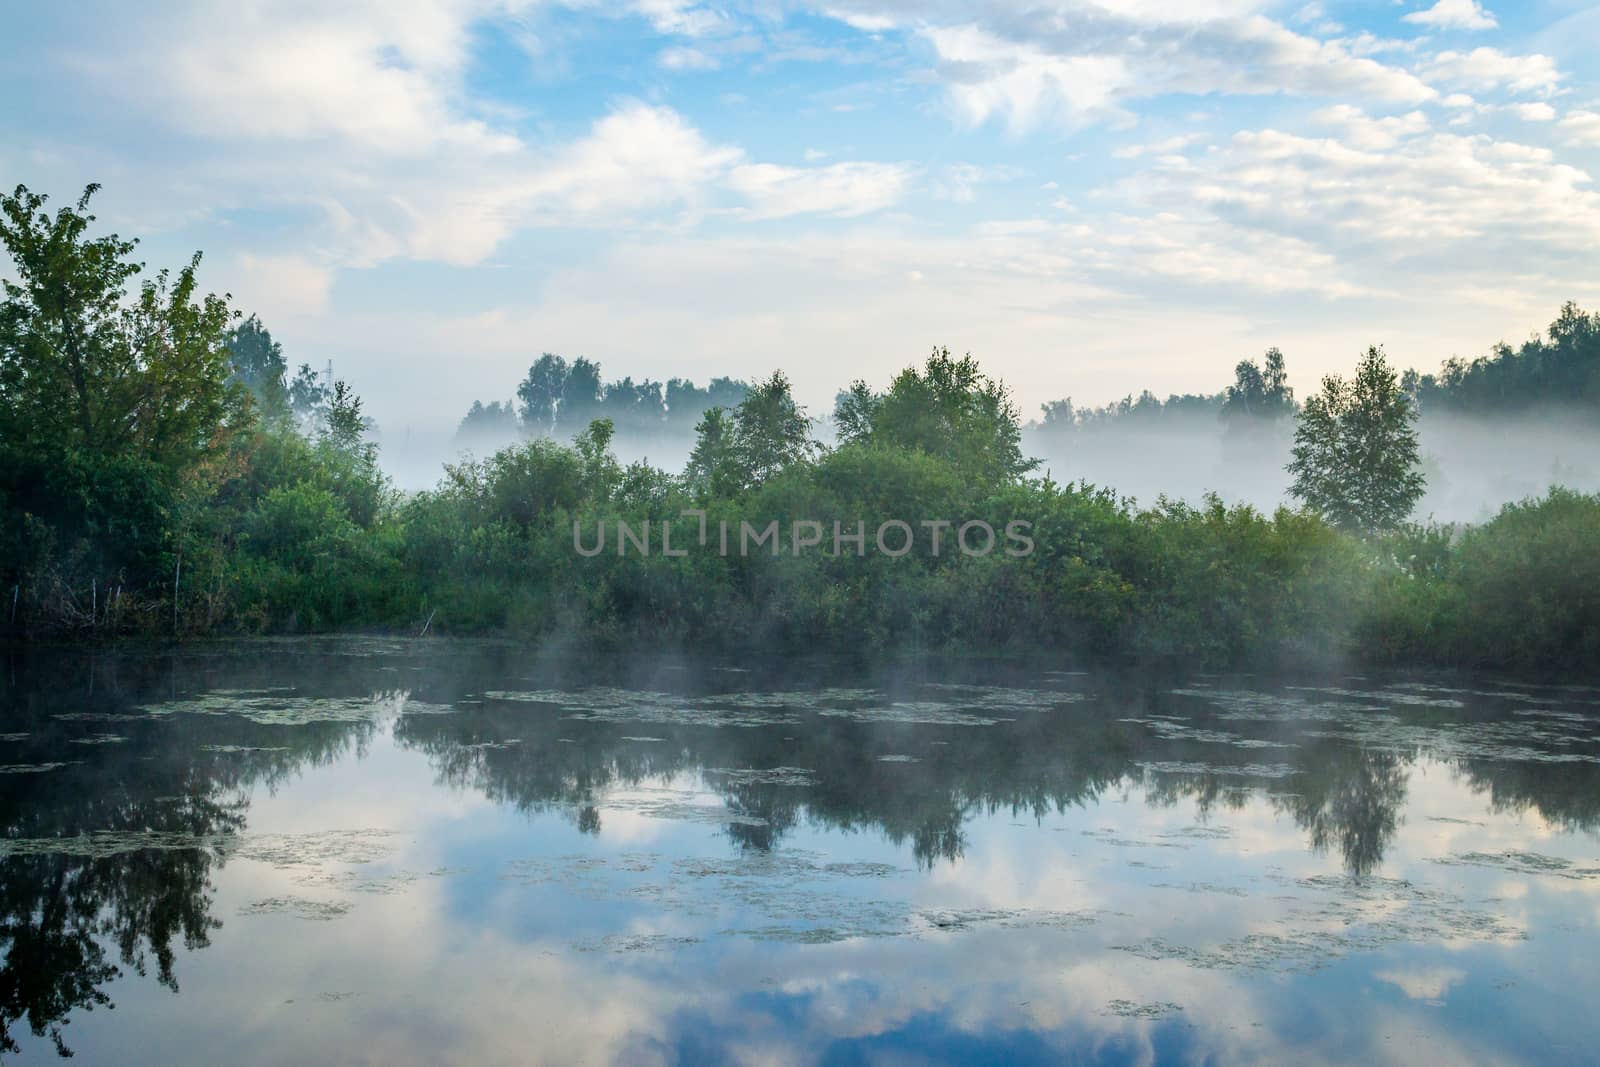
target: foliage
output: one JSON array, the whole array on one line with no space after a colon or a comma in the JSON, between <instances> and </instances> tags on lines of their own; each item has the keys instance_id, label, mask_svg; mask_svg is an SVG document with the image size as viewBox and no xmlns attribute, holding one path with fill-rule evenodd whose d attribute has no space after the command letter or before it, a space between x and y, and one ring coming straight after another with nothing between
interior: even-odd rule
<instances>
[{"instance_id":1,"label":"foliage","mask_svg":"<svg viewBox=\"0 0 1600 1067\"><path fill-rule=\"evenodd\" d=\"M821 448L783 373L759 382L603 381L596 362L544 355L509 402L475 406L467 424L521 429L516 444L449 466L435 490L401 497L384 477L361 400L348 383L301 368L286 384L284 351L255 316L235 325L223 300L197 294L194 264L133 289L132 242L88 236L90 189L75 207L46 215L42 198L22 188L6 199L0 230L17 269L0 311L0 567L16 608L0 603L4 626L15 635L369 628L506 633L584 645L669 644L752 652L1046 653L1063 661L1181 662L1229 669L1361 660L1548 671L1589 669L1600 640L1600 498L1554 489L1471 530L1403 525L1420 492L1413 397L1436 396L1417 378L1403 391L1379 350L1368 350L1351 380L1331 376L1298 416L1293 476L1305 509L1266 514L1211 499L1198 507L1162 500L1142 511L1106 488L1036 478L1020 447L1019 416L1004 385L942 348L877 391L857 381L835 403L836 448ZM1043 425L1067 434L1108 419L1158 420L1172 413L1220 412L1230 428L1280 425L1294 404L1277 350L1238 366L1233 387L1213 397L1136 398L1098 410L1046 404ZM1462 397L1499 375L1528 375L1584 398L1596 322L1569 304L1545 342L1448 379ZM695 426L696 446L682 474L617 460L612 446L619 431L672 425ZM979 519L997 528L1024 519L1030 551L962 552L954 531ZM743 552L737 544L744 521L777 522L778 538ZM888 552L874 535L889 520L905 521L912 552ZM795 524L815 521L815 544L801 552ZM715 551L724 529L732 530L732 552Z\"/></svg>"},{"instance_id":2,"label":"foliage","mask_svg":"<svg viewBox=\"0 0 1600 1067\"><path fill-rule=\"evenodd\" d=\"M1235 383L1225 390L1221 416L1232 425L1247 421L1272 421L1294 414L1295 407L1292 389L1288 387L1284 355L1274 346L1265 353L1263 364L1259 366L1252 360L1241 361L1235 368Z\"/></svg>"},{"instance_id":3,"label":"foliage","mask_svg":"<svg viewBox=\"0 0 1600 1067\"><path fill-rule=\"evenodd\" d=\"M706 411L717 407L734 408L751 390L746 383L725 377L713 379L704 390L685 378L671 378L665 385L649 378L636 383L630 376L611 382L602 381L600 364L580 357L569 364L563 357L545 352L531 367L516 391L523 431L530 436L555 436L571 433L597 418L609 418L617 429L632 432L684 431L694 426ZM469 415L484 409L477 401Z\"/></svg>"},{"instance_id":4,"label":"foliage","mask_svg":"<svg viewBox=\"0 0 1600 1067\"><path fill-rule=\"evenodd\" d=\"M290 413L290 401L286 364L280 343L275 341L257 316L252 315L228 332L227 343L231 372L230 379L250 392L264 417L271 419L282 419Z\"/></svg>"},{"instance_id":5,"label":"foliage","mask_svg":"<svg viewBox=\"0 0 1600 1067\"><path fill-rule=\"evenodd\" d=\"M1364 354L1350 382L1336 375L1324 378L1321 392L1308 399L1297 423L1292 460L1287 469L1293 475L1292 494L1342 529L1371 530L1393 528L1409 516L1426 485L1418 470L1419 456L1415 408L1400 387L1381 350L1373 347Z\"/></svg>"},{"instance_id":6,"label":"foliage","mask_svg":"<svg viewBox=\"0 0 1600 1067\"><path fill-rule=\"evenodd\" d=\"M921 370L909 367L894 378L885 394L875 395L861 382L854 383L836 404L835 423L843 443L873 443L915 449L946 460L979 485L1017 478L1036 467L1039 461L1023 457L1018 412L1003 384L983 374L971 355L956 360L947 349L935 349Z\"/></svg>"},{"instance_id":7,"label":"foliage","mask_svg":"<svg viewBox=\"0 0 1600 1067\"><path fill-rule=\"evenodd\" d=\"M1573 302L1566 303L1549 327L1545 338L1533 337L1516 349L1502 342L1494 347L1491 355L1468 361L1456 357L1446 361L1438 375L1407 371L1403 386L1425 412L1454 411L1504 414L1536 405L1593 408L1600 405L1600 313L1586 313Z\"/></svg>"}]
</instances>

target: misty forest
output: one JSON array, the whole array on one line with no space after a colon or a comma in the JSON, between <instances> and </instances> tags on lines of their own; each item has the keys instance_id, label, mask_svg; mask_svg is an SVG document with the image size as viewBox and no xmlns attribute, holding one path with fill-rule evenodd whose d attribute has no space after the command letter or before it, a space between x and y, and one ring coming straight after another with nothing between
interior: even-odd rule
<instances>
[{"instance_id":1,"label":"misty forest","mask_svg":"<svg viewBox=\"0 0 1600 1067\"><path fill-rule=\"evenodd\" d=\"M1600 499L1558 463L1469 523L1424 512L1452 456L1490 442L1495 420L1592 427L1600 409L1600 316L1568 303L1541 336L1422 374L1375 346L1301 396L1288 386L1289 357L1275 349L1237 364L1234 381L1213 395L1141 396L1098 408L1053 401L1030 421L976 357L937 348L887 381L842 383L832 412L804 411L778 369L707 382L606 379L595 361L540 354L504 397L474 404L461 420L456 453L431 488L403 492L388 478L359 387L296 363L261 321L198 289L195 260L151 275L135 258L135 242L96 231L89 191L65 208L22 186L4 197L0 233L14 266L0 313L0 622L15 637L193 636L355 630L405 634L503 634L601 650L628 647L868 654L1062 654L1073 660L1250 668L1354 662L1569 672L1593 666L1600 629ZM1175 465L1196 452L1163 436L1181 425L1219 454L1214 494L1162 497L1141 483L1164 441ZM970 520L1029 523L1030 553L960 551L953 533ZM778 519L781 537L752 551L705 551L702 530ZM816 519L867 536L798 549L791 521ZM870 534L888 519L910 524L918 551L886 554ZM1143 465L1132 486L1113 480L1117 455ZM653 553L620 538L618 523L658 539ZM672 469L618 455L674 454ZM659 552L662 528L690 552ZM598 554L574 550L609 531Z\"/></svg>"}]
</instances>

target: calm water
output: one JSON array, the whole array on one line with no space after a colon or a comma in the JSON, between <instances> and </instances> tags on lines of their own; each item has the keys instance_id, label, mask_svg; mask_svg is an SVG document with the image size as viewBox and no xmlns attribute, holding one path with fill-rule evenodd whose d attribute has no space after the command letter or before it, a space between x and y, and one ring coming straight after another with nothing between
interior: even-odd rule
<instances>
[{"instance_id":1,"label":"calm water","mask_svg":"<svg viewBox=\"0 0 1600 1067\"><path fill-rule=\"evenodd\" d=\"M0 660L1 1037L17 1062L50 1062L62 1047L91 1063L422 1062L1060 1063L1581 1062L1600 1046L1600 690L1461 680L1191 678L1176 682L1042 672L857 677L825 666L768 673L656 662L583 669L499 645L328 641L252 643L178 654L34 653Z\"/></svg>"}]
</instances>

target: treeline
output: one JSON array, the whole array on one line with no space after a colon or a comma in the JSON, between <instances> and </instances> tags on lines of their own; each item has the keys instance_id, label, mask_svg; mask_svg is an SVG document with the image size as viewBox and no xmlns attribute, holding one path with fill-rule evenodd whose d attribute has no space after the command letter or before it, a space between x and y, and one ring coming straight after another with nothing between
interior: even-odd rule
<instances>
[{"instance_id":1,"label":"treeline","mask_svg":"<svg viewBox=\"0 0 1600 1067\"><path fill-rule=\"evenodd\" d=\"M580 431L595 419L608 419L617 430L633 434L690 433L706 411L715 408L733 409L750 393L748 382L719 376L702 389L686 378L673 377L664 384L648 378L636 383L631 376L608 382L602 380L600 364L579 356L569 364L562 356L546 352L532 365L516 390L516 401L475 401L458 426L457 442L466 445L525 437L568 435Z\"/></svg>"},{"instance_id":2,"label":"treeline","mask_svg":"<svg viewBox=\"0 0 1600 1067\"><path fill-rule=\"evenodd\" d=\"M1266 351L1261 363L1249 358L1236 364L1234 383L1214 394L1171 394L1164 401L1148 389L1100 407L1077 407L1070 397L1041 404L1041 416L1026 427L1044 439L1117 426L1147 427L1174 420L1192 420L1195 416L1221 418L1230 429L1259 428L1293 416L1297 410L1292 389L1288 386L1285 356L1276 346Z\"/></svg>"},{"instance_id":3,"label":"treeline","mask_svg":"<svg viewBox=\"0 0 1600 1067\"><path fill-rule=\"evenodd\" d=\"M1469 361L1457 357L1446 361L1438 374L1423 375L1408 370L1402 384L1425 412L1452 411L1485 414L1501 414L1551 407L1600 409L1600 313L1586 313L1573 302L1566 303L1543 337L1534 336L1516 348L1502 342L1494 347L1491 354Z\"/></svg>"},{"instance_id":4,"label":"treeline","mask_svg":"<svg viewBox=\"0 0 1600 1067\"><path fill-rule=\"evenodd\" d=\"M1506 415L1548 409L1600 410L1600 312L1588 313L1571 301L1564 305L1543 336L1534 336L1516 347L1500 342L1486 355L1470 360L1455 356L1445 361L1436 374L1407 369L1400 377L1400 385L1420 414ZM1070 397L1041 404L1040 416L1028 424L1027 430L1048 437L1120 426L1143 427L1196 416L1220 418L1228 429L1257 428L1294 417L1300 410L1288 385L1284 354L1272 347L1260 362L1245 359L1236 366L1234 383L1213 394L1171 394L1164 400L1149 390L1097 407L1075 406Z\"/></svg>"},{"instance_id":5,"label":"treeline","mask_svg":"<svg viewBox=\"0 0 1600 1067\"><path fill-rule=\"evenodd\" d=\"M943 349L878 388L858 381L841 393L832 416L837 442L825 447L781 372L732 395L693 392L695 448L683 472L618 462L610 447L617 421L590 416L611 392L589 361L540 360L516 416L534 435L485 457L450 465L435 490L402 496L384 479L358 398L345 383L295 375L263 326L196 292L193 265L128 290L138 271L129 241L88 235L87 199L49 215L40 196L21 188L4 199L0 230L17 270L0 311L0 617L12 635L301 631L356 627L435 633L502 632L584 646L630 646L775 653L1040 653L1080 661L1178 662L1223 667L1359 660L1585 672L1600 644L1600 499L1557 490L1464 532L1406 524L1417 494L1415 402L1376 348L1364 354L1352 379L1329 378L1295 415L1294 511L1170 503L1137 510L1112 490L1042 478L1021 446L1020 415L1005 386ZM1276 420L1294 407L1277 357L1225 393L1220 410ZM956 531L1026 522L1031 551L969 552ZM898 521L906 527L906 552L890 552L873 534ZM751 552L741 542L744 523L778 532ZM720 530L735 531L734 550L717 552ZM613 537L591 556L585 547L607 528Z\"/></svg>"}]
</instances>

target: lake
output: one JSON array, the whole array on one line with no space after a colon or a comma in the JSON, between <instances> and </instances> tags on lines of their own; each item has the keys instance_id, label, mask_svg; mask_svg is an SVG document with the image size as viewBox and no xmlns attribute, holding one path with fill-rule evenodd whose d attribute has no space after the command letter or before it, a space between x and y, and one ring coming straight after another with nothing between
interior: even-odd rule
<instances>
[{"instance_id":1,"label":"lake","mask_svg":"<svg viewBox=\"0 0 1600 1067\"><path fill-rule=\"evenodd\" d=\"M1586 1060L1600 1045L1600 689L1437 677L1129 677L962 663L865 672L830 663L759 666L649 658L598 663L496 643L334 639L253 641L162 651L31 650L7 655L0 698L1 1039L15 1062L47 1062L66 1050L91 1063L1284 1063L1529 1063Z\"/></svg>"}]
</instances>

